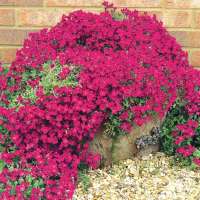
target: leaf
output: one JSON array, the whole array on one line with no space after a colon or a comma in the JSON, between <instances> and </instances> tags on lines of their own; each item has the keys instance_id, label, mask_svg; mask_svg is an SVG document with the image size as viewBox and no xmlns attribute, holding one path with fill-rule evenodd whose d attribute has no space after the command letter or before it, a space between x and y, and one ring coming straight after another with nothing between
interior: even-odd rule
<instances>
[{"instance_id":1,"label":"leaf","mask_svg":"<svg viewBox=\"0 0 200 200\"><path fill-rule=\"evenodd\" d=\"M5 166L5 164L3 160L0 160L0 172L2 172Z\"/></svg>"},{"instance_id":2,"label":"leaf","mask_svg":"<svg viewBox=\"0 0 200 200\"><path fill-rule=\"evenodd\" d=\"M200 150L196 150L193 154L193 156L198 157L200 158Z\"/></svg>"},{"instance_id":3,"label":"leaf","mask_svg":"<svg viewBox=\"0 0 200 200\"><path fill-rule=\"evenodd\" d=\"M119 12L115 12L112 14L113 18L113 19L117 20L121 20L120 21L124 19L125 17L123 13Z\"/></svg>"},{"instance_id":4,"label":"leaf","mask_svg":"<svg viewBox=\"0 0 200 200\"><path fill-rule=\"evenodd\" d=\"M79 173L79 180L83 186L84 190L87 191L91 184L90 178L89 177L86 173L80 172Z\"/></svg>"}]
</instances>

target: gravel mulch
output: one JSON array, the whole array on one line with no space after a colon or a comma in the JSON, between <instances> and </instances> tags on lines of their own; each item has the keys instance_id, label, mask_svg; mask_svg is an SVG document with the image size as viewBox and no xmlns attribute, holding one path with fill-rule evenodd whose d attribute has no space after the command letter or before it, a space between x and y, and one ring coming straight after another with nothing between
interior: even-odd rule
<instances>
[{"instance_id":1,"label":"gravel mulch","mask_svg":"<svg viewBox=\"0 0 200 200\"><path fill-rule=\"evenodd\" d=\"M74 196L74 200L200 200L200 170L192 171L186 168L182 168L178 166L173 165L173 157L168 157L162 153L157 153L153 155L151 154L147 156L140 158L135 158L132 160L126 160L114 165L111 167L107 167L103 169L91 170L84 176L84 180L79 183Z\"/></svg>"}]
</instances>

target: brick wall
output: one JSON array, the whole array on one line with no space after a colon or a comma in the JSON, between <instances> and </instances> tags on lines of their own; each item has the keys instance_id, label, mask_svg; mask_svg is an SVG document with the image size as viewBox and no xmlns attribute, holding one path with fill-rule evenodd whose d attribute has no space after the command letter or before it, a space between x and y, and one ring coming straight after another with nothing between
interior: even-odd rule
<instances>
[{"instance_id":1,"label":"brick wall","mask_svg":"<svg viewBox=\"0 0 200 200\"><path fill-rule=\"evenodd\" d=\"M16 50L21 47L24 39L30 31L36 31L42 27L49 27L57 23L62 15L76 9L83 9L89 11L99 12L103 10L101 4L103 0L0 0L0 60L5 63L9 63L14 59ZM190 63L196 67L200 67L200 0L109 0L119 7L128 7L132 9L136 8L141 11L147 11L156 14L164 23L167 28L177 39L189 53Z\"/></svg>"}]
</instances>

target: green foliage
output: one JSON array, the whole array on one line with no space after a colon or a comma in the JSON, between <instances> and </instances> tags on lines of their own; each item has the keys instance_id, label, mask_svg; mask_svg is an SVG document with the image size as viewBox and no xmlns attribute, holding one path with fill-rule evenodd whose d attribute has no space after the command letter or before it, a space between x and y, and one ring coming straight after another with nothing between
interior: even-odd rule
<instances>
[{"instance_id":1,"label":"green foliage","mask_svg":"<svg viewBox=\"0 0 200 200\"><path fill-rule=\"evenodd\" d=\"M89 187L91 184L91 182L89 176L87 175L89 168L89 166L88 165L82 162L81 161L78 167L79 174L78 175L78 180L82 185L85 191L87 191Z\"/></svg>"},{"instance_id":2,"label":"green foliage","mask_svg":"<svg viewBox=\"0 0 200 200\"><path fill-rule=\"evenodd\" d=\"M9 100L9 104L8 107L11 108L16 108L16 109L20 107L21 104L17 101L19 100L17 100L20 94L19 92L15 92L13 93L6 91L6 94Z\"/></svg>"},{"instance_id":3,"label":"green foliage","mask_svg":"<svg viewBox=\"0 0 200 200\"><path fill-rule=\"evenodd\" d=\"M200 158L200 150L196 150L193 154L193 156Z\"/></svg>"},{"instance_id":4,"label":"green foliage","mask_svg":"<svg viewBox=\"0 0 200 200\"><path fill-rule=\"evenodd\" d=\"M193 119L199 122L199 126L197 127L196 132L195 139L192 144L193 145L199 149L200 149L200 120L199 116L193 116ZM200 156L196 156L199 157L200 157Z\"/></svg>"},{"instance_id":5,"label":"green foliage","mask_svg":"<svg viewBox=\"0 0 200 200\"><path fill-rule=\"evenodd\" d=\"M37 98L36 93L36 89L31 87L32 86L29 86L27 85L25 90L23 94L22 95L23 98L26 99L30 99L32 103L36 101Z\"/></svg>"},{"instance_id":6,"label":"green foliage","mask_svg":"<svg viewBox=\"0 0 200 200\"><path fill-rule=\"evenodd\" d=\"M123 109L118 113L114 115L111 113L108 118L106 123L104 125L104 133L105 135L110 137L114 139L121 135L126 135L127 133L120 128L121 124L122 124L122 120L120 120L119 115L125 111L128 111L128 114L129 112L129 116L127 120L129 122L133 125L135 124L132 122L134 117L133 113L129 111L127 110L129 110L131 106L141 105L145 105L148 98L136 97L132 97L125 99L122 103ZM148 113L143 114L145 115L151 114L155 114L150 112Z\"/></svg>"},{"instance_id":7,"label":"green foliage","mask_svg":"<svg viewBox=\"0 0 200 200\"><path fill-rule=\"evenodd\" d=\"M171 133L175 128L177 124L182 124L186 122L188 120L189 116L186 111L184 105L184 103L179 100L177 100L173 105L167 114L165 119L161 127L161 131L160 129L161 135L161 149L168 155L173 155L175 154L175 150L174 139Z\"/></svg>"},{"instance_id":8,"label":"green foliage","mask_svg":"<svg viewBox=\"0 0 200 200\"><path fill-rule=\"evenodd\" d=\"M50 94L51 94L54 88L54 87L58 85L58 78L57 78L61 70L61 66L58 64L54 65L56 66L52 68L51 65L51 63L45 63L43 66L43 71L41 73L41 84L43 87L45 94L49 95Z\"/></svg>"},{"instance_id":9,"label":"green foliage","mask_svg":"<svg viewBox=\"0 0 200 200\"><path fill-rule=\"evenodd\" d=\"M110 114L109 119L108 117L108 122L107 122L104 124L105 128L104 133L105 135L113 138L118 136L121 135L125 135L126 133L120 129L121 121L117 115Z\"/></svg>"},{"instance_id":10,"label":"green foliage","mask_svg":"<svg viewBox=\"0 0 200 200\"><path fill-rule=\"evenodd\" d=\"M8 185L12 186L11 187L10 193L11 195L15 195L16 192L15 191L16 186L17 186L23 183L23 182L27 182L29 183L29 187L24 191L24 196L27 200L30 196L33 188L39 188L43 191L45 189L45 185L42 178L38 177L40 178L35 178L30 175L28 175L26 176L20 177L19 179L15 180L8 180ZM0 184L0 193L2 193L5 189L5 185L1 183Z\"/></svg>"},{"instance_id":11,"label":"green foliage","mask_svg":"<svg viewBox=\"0 0 200 200\"><path fill-rule=\"evenodd\" d=\"M28 85L21 91L17 91L13 93L11 93L7 91L6 93L9 99L9 106L7 107L11 108L15 108L18 109L18 108L23 105L18 101L19 96L20 96L24 99L30 100L33 105L37 99L36 92L36 88L32 88L32 87Z\"/></svg>"},{"instance_id":12,"label":"green foliage","mask_svg":"<svg viewBox=\"0 0 200 200\"><path fill-rule=\"evenodd\" d=\"M28 188L24 193L24 194L26 198L30 197L32 189L35 188L39 188L44 189L45 187L45 185L42 178L35 178L30 175L26 176L25 180L29 183L30 183L29 187Z\"/></svg>"},{"instance_id":13,"label":"green foliage","mask_svg":"<svg viewBox=\"0 0 200 200\"><path fill-rule=\"evenodd\" d=\"M147 100L148 100L148 97L142 98L144 97L130 97L126 99L125 99L122 104L125 110L126 109L127 109L131 107L132 106L141 105L145 105Z\"/></svg>"},{"instance_id":14,"label":"green foliage","mask_svg":"<svg viewBox=\"0 0 200 200\"><path fill-rule=\"evenodd\" d=\"M78 168L78 170L83 172L84 171L88 171L89 170L89 166L86 164L82 162L80 162Z\"/></svg>"},{"instance_id":15,"label":"green foliage","mask_svg":"<svg viewBox=\"0 0 200 200\"><path fill-rule=\"evenodd\" d=\"M177 155L177 153L174 158L176 166L178 166L182 168L186 168L186 167L191 170L191 169L195 169L196 168L194 163L193 165L192 158L190 157L182 157L181 155Z\"/></svg>"},{"instance_id":16,"label":"green foliage","mask_svg":"<svg viewBox=\"0 0 200 200\"><path fill-rule=\"evenodd\" d=\"M37 78L39 75L39 71L35 69L27 69L22 75L22 79L20 87L17 91L11 92L7 90L5 93L7 96L9 100L9 108L16 108L16 110L22 105L18 100L18 99L20 96L24 99L31 101L31 103L35 103L35 102L37 98L36 93L36 89L38 88L33 88L29 85L26 83L30 80L33 80ZM8 81L7 82L9 86L11 86L15 85L15 80L9 77Z\"/></svg>"},{"instance_id":17,"label":"green foliage","mask_svg":"<svg viewBox=\"0 0 200 200\"><path fill-rule=\"evenodd\" d=\"M90 188L91 182L89 176L88 176L86 171L79 171L78 181L79 179L79 181L82 185L84 190L87 191L88 191L89 186Z\"/></svg>"},{"instance_id":18,"label":"green foliage","mask_svg":"<svg viewBox=\"0 0 200 200\"><path fill-rule=\"evenodd\" d=\"M61 72L62 68L61 64L58 62L56 62L54 67L51 67L51 63L46 63L43 65L43 69L44 69L41 73L41 85L43 88L46 95L48 95L52 93L54 88L57 86L60 87L66 86L71 87L76 87L78 84L77 75L79 74L80 70L80 68L78 67L73 68L70 72L70 73L66 79L62 80L59 79L59 73Z\"/></svg>"},{"instance_id":19,"label":"green foliage","mask_svg":"<svg viewBox=\"0 0 200 200\"><path fill-rule=\"evenodd\" d=\"M18 90L14 92L6 91L5 93L7 96L9 100L9 108L14 108L18 109L18 108L23 105L19 103L18 98L21 96L23 99L28 100L33 104L35 103L37 99L36 92L38 88L38 86L34 87L34 88L26 83L30 80L35 80L38 78L40 79L39 84L39 86L42 86L45 94L48 95L52 94L54 89L56 86L61 87L67 86L68 87L76 87L78 84L77 76L80 72L80 67L73 67L73 68L68 75L66 79L62 80L59 77L59 73L60 73L62 69L62 65L58 62L53 63L51 61L47 62L43 65L43 70L41 71L37 69L30 68L29 70L28 66L25 71L22 75L22 79L21 84L19 90ZM9 86L11 86L15 85L15 80L11 78L8 78L7 82ZM53 67L51 66L54 65Z\"/></svg>"},{"instance_id":20,"label":"green foliage","mask_svg":"<svg viewBox=\"0 0 200 200\"><path fill-rule=\"evenodd\" d=\"M0 195L3 191L4 193L5 187L6 186L2 183L0 183Z\"/></svg>"},{"instance_id":21,"label":"green foliage","mask_svg":"<svg viewBox=\"0 0 200 200\"><path fill-rule=\"evenodd\" d=\"M0 72L0 77L2 75L6 75L8 73L9 69L9 65L7 64L2 64L3 70L4 71Z\"/></svg>"},{"instance_id":22,"label":"green foliage","mask_svg":"<svg viewBox=\"0 0 200 200\"><path fill-rule=\"evenodd\" d=\"M7 152L11 152L15 151L15 149L16 147L12 145L12 142L10 138L10 133L4 126L0 125L0 132L4 137L5 138L3 143L0 143L0 153L3 152L6 148ZM1 120L1 116L0 118ZM3 120L5 120L4 118Z\"/></svg>"},{"instance_id":23,"label":"green foliage","mask_svg":"<svg viewBox=\"0 0 200 200\"><path fill-rule=\"evenodd\" d=\"M117 11L111 11L113 19L120 21L124 19L125 19L125 15L121 12Z\"/></svg>"},{"instance_id":24,"label":"green foliage","mask_svg":"<svg viewBox=\"0 0 200 200\"><path fill-rule=\"evenodd\" d=\"M22 85L25 84L26 86L27 81L31 79L36 79L40 73L37 69L31 68L29 69L27 69L22 75Z\"/></svg>"},{"instance_id":25,"label":"green foliage","mask_svg":"<svg viewBox=\"0 0 200 200\"><path fill-rule=\"evenodd\" d=\"M4 168L5 164L3 160L0 160L0 174Z\"/></svg>"}]
</instances>

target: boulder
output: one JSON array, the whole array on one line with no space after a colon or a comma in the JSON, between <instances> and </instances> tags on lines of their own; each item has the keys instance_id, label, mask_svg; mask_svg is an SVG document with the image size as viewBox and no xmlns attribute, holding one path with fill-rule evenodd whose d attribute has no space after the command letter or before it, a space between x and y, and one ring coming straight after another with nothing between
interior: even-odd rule
<instances>
[{"instance_id":1,"label":"boulder","mask_svg":"<svg viewBox=\"0 0 200 200\"><path fill-rule=\"evenodd\" d=\"M102 158L101 162L101 166L111 165L113 163L117 162L121 160L130 159L134 157L139 155L140 156L148 154L159 150L159 144L150 144L146 146L147 147L141 149L137 148L136 142L138 138L140 138L143 136L151 136L152 132L152 129L156 127L160 127L161 123L161 119L155 118L154 119L146 123L141 126L134 126L129 134L125 135L121 135L114 139L104 134L104 128L101 128L95 136L94 140L90 143L89 151L100 154Z\"/></svg>"}]
</instances>

